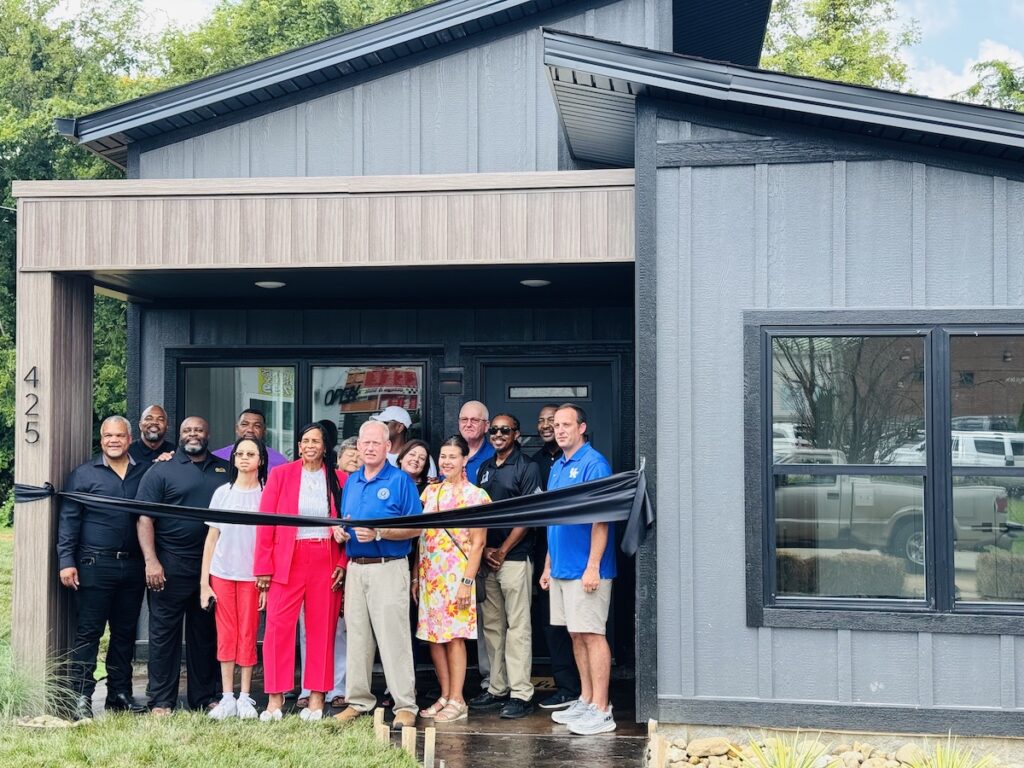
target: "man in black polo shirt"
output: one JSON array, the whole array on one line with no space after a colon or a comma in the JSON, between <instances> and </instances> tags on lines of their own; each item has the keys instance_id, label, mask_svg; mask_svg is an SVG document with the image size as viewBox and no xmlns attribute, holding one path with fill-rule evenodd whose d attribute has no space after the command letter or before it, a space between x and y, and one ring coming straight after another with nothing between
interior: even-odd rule
<instances>
[{"instance_id":1,"label":"man in black polo shirt","mask_svg":"<svg viewBox=\"0 0 1024 768\"><path fill-rule=\"evenodd\" d=\"M133 442L129 449L129 454L135 461L148 467L161 456L168 453L174 453L176 446L165 439L168 426L166 411L159 405L154 404L146 408L143 412L139 423L140 439Z\"/></svg>"},{"instance_id":2,"label":"man in black polo shirt","mask_svg":"<svg viewBox=\"0 0 1024 768\"><path fill-rule=\"evenodd\" d=\"M91 699L95 688L94 675L99 645L105 626L109 623L110 638L106 661L108 676L106 709L138 713L146 710L132 699L132 663L137 624L144 591L143 565L135 530L134 517L127 512L87 508L78 502L63 498L60 509L57 546L60 582L74 592L77 604L77 628L71 652L71 682L76 695L74 719L92 719ZM148 467L130 457L131 424L120 415L106 418L100 428L100 454L71 471L64 486L65 491L81 492L121 498L134 498L141 479Z\"/></svg>"},{"instance_id":3,"label":"man in black polo shirt","mask_svg":"<svg viewBox=\"0 0 1024 768\"><path fill-rule=\"evenodd\" d=\"M550 626L549 592L545 590L539 590L534 608L537 617L543 617L544 636L548 648L553 678L556 688L555 693L539 702L539 706L544 709L559 709L567 707L579 698L581 691L581 683L576 665L569 633L564 626ZM555 439L554 418L559 406L550 404L542 407L538 416L537 429L544 445L531 457L540 470L542 488L546 490L551 467L564 454ZM546 529L542 529L537 536L534 552L535 562L544 563L547 555Z\"/></svg>"},{"instance_id":4,"label":"man in black polo shirt","mask_svg":"<svg viewBox=\"0 0 1024 768\"><path fill-rule=\"evenodd\" d=\"M488 689L470 701L471 708L487 710L500 707L500 717L510 719L521 718L533 711L532 656L532 625L530 612L533 570L531 556L534 545L533 530L525 527L488 529L484 552L485 576L485 594L482 610L483 631L491 666ZM516 417L508 414L498 414L491 419L488 434L495 453L483 462L478 473L479 485L487 491L493 502L541 492L539 467L522 453L519 446L520 425Z\"/></svg>"},{"instance_id":5,"label":"man in black polo shirt","mask_svg":"<svg viewBox=\"0 0 1024 768\"><path fill-rule=\"evenodd\" d=\"M170 715L177 703L180 673L182 621L185 626L188 705L193 709L200 709L220 698L219 664L216 658L216 633L213 615L200 609L199 593L202 554L207 532L205 523L169 518L154 518L143 515L138 519L138 536L145 562L145 579L149 592L149 681L150 707L154 715ZM153 465L141 481L136 498L141 501L196 507L207 507L216 488L227 482L228 463L208 451L209 427L204 419L192 416L181 422L178 450L170 460Z\"/></svg>"}]
</instances>

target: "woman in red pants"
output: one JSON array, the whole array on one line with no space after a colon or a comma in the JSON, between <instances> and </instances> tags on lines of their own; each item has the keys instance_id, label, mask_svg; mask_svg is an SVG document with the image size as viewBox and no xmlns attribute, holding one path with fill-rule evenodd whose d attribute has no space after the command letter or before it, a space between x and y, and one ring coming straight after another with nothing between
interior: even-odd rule
<instances>
[{"instance_id":1,"label":"woman in red pants","mask_svg":"<svg viewBox=\"0 0 1024 768\"><path fill-rule=\"evenodd\" d=\"M333 647L342 596L340 589L347 560L330 527L259 526L257 533L254 569L258 588L267 592L264 644L264 687L269 696L268 708L259 717L264 721L281 719L285 693L294 687L296 625L300 610L304 607L306 627L306 666L302 685L311 691L309 706L299 714L305 720L320 720L323 715L325 692L333 687ZM260 512L328 518L336 517L342 487L347 475L335 469L336 428L327 421L304 426L299 439L300 460L272 469L260 503Z\"/></svg>"}]
</instances>

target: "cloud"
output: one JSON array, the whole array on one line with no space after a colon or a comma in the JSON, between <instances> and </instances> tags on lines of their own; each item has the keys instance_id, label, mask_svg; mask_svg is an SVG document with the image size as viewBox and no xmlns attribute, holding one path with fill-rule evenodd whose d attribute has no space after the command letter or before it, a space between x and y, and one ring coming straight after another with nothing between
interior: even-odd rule
<instances>
[{"instance_id":1,"label":"cloud","mask_svg":"<svg viewBox=\"0 0 1024 768\"><path fill-rule=\"evenodd\" d=\"M996 59L1006 61L1015 67L1024 67L1024 54L1021 50L990 39L980 41L976 56L967 58L958 73L928 58L918 58L911 54L906 57L909 67L909 85L915 92L936 98L949 99L955 94L962 91L977 81L977 75L971 70L977 63Z\"/></svg>"},{"instance_id":2,"label":"cloud","mask_svg":"<svg viewBox=\"0 0 1024 768\"><path fill-rule=\"evenodd\" d=\"M958 21L960 16L957 0L899 0L896 5L897 15L897 30L911 19L915 20L923 37L930 37L954 26ZM1024 6L1024 0L1014 0L1014 2Z\"/></svg>"}]
</instances>

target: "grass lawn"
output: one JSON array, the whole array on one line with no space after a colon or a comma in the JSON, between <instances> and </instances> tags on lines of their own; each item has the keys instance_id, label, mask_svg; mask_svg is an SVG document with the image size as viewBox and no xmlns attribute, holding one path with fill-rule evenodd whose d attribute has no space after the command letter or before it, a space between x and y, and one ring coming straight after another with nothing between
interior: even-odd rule
<instances>
[{"instance_id":1,"label":"grass lawn","mask_svg":"<svg viewBox=\"0 0 1024 768\"><path fill-rule=\"evenodd\" d=\"M70 729L34 729L17 726L9 719L0 718L0 765L22 768L135 768L154 765L163 768L272 768L413 768L417 764L403 751L378 744L372 736L372 719L368 717L344 727L332 721L306 724L294 716L270 725L253 721L214 722L199 714L181 712L164 719L118 715L105 716L92 723ZM13 529L0 527L0 658L9 653L12 587ZM10 681L0 680L0 706L4 697L19 695Z\"/></svg>"}]
</instances>

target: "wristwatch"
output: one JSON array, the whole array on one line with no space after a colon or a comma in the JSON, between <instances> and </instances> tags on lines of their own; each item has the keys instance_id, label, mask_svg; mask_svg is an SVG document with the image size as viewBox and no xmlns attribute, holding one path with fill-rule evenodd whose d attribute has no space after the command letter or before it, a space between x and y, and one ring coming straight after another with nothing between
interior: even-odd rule
<instances>
[{"instance_id":1,"label":"wristwatch","mask_svg":"<svg viewBox=\"0 0 1024 768\"><path fill-rule=\"evenodd\" d=\"M471 586L474 584L474 580L464 577L461 579L461 583L466 586Z\"/></svg>"},{"instance_id":2,"label":"wristwatch","mask_svg":"<svg viewBox=\"0 0 1024 768\"><path fill-rule=\"evenodd\" d=\"M380 541L382 540L382 529L377 528L375 532L375 541L379 542Z\"/></svg>"}]
</instances>

